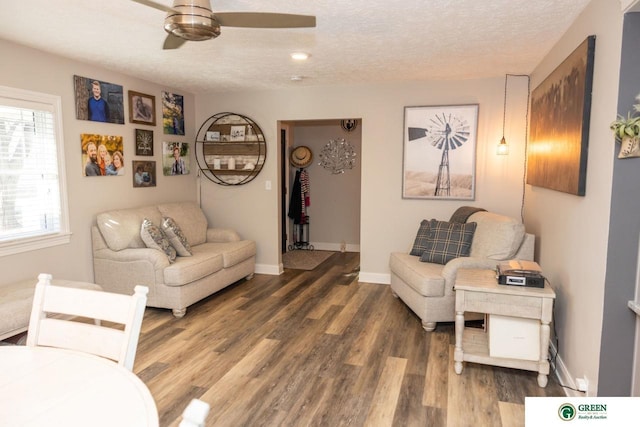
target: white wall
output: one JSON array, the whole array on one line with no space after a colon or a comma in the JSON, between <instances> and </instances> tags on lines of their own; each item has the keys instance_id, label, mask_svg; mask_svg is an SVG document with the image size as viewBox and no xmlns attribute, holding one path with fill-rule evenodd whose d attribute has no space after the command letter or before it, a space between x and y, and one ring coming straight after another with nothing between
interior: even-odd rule
<instances>
[{"instance_id":1,"label":"white wall","mask_svg":"<svg viewBox=\"0 0 640 427\"><path fill-rule=\"evenodd\" d=\"M589 139L586 196L580 197L528 185L526 192L526 227L537 235L537 252L540 265L556 291L555 322L559 343L561 367L566 369L566 382L585 375L589 381L590 395L596 394L597 386L600 340L601 335L610 202L611 192L614 140L608 125L616 117L622 22L622 15L619 3L605 0L594 0L585 10L532 74L532 88L536 87L551 72L589 35L596 34L595 64Z\"/></svg>"},{"instance_id":2,"label":"white wall","mask_svg":"<svg viewBox=\"0 0 640 427\"><path fill-rule=\"evenodd\" d=\"M0 51L5 59L0 68L0 85L57 95L62 99L66 176L69 198L70 224L72 235L70 244L0 258L0 283L7 283L22 279L35 278L42 272L51 273L55 277L76 280L93 281L93 274L90 229L97 213L111 209L147 205L159 202L196 200L196 174L193 170L190 175L175 177L162 176L161 161L162 141L191 142L195 140L194 97L190 94L85 64L69 60L0 40ZM76 120L74 97L74 74L122 85L125 99L125 125ZM81 133L93 133L123 136L125 165L128 169L125 176L111 177L83 177L80 138ZM161 90L177 93L184 96L186 136L163 135L161 124ZM128 89L156 96L156 128L129 124L127 93ZM157 184L155 188L132 188L131 160L135 160L156 160ZM154 157L135 157L134 131L136 127L154 129ZM191 165L195 171L195 160L191 158Z\"/></svg>"},{"instance_id":3,"label":"white wall","mask_svg":"<svg viewBox=\"0 0 640 427\"><path fill-rule=\"evenodd\" d=\"M506 134L511 144L511 155L496 156L496 146L502 135L504 79L499 78L479 80L424 82L317 88L292 86L290 90L243 93L199 94L196 98L197 123L218 112L231 111L247 115L257 122L264 132L268 147L266 164L260 175L249 184L237 187L224 187L202 181L203 207L215 225L235 227L246 237L258 241L257 271L277 272L280 261L278 225L278 157L278 121L357 117L362 119L361 192L361 227L360 232L361 266L360 280L383 283L389 283L388 261L390 252L407 250L414 238L420 221L425 218L448 219L455 209L462 205L474 205L519 218L522 203L526 104L526 79L510 79ZM469 104L479 104L479 114L476 171L476 201L403 200L401 196L404 106ZM265 190L265 181L273 181L273 190Z\"/></svg>"}]
</instances>

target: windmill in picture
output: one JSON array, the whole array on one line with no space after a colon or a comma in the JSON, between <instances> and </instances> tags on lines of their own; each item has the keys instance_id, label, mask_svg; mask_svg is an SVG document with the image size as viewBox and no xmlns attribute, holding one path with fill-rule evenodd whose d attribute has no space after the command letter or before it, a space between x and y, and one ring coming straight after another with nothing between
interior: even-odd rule
<instances>
[{"instance_id":1,"label":"windmill in picture","mask_svg":"<svg viewBox=\"0 0 640 427\"><path fill-rule=\"evenodd\" d=\"M441 112L430 118L428 123L427 128L408 127L408 140L412 141L426 137L432 146L442 151L441 160L439 164L434 196L448 197L451 196L451 184L449 164L449 149L454 150L462 146L470 138L470 126L466 120L451 112Z\"/></svg>"}]
</instances>

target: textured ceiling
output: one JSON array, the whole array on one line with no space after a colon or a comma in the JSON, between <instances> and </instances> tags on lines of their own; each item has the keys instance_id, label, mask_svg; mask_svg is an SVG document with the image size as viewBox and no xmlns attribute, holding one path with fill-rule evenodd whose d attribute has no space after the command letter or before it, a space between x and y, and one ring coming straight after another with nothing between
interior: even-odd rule
<instances>
[{"instance_id":1,"label":"textured ceiling","mask_svg":"<svg viewBox=\"0 0 640 427\"><path fill-rule=\"evenodd\" d=\"M213 0L213 11L257 11L308 14L317 16L317 27L308 29L248 29L223 27L221 36L214 40L186 43L181 49L168 51L162 50L164 13L130 0L16 0L0 2L0 38L194 93L201 91L227 91L283 88L294 86L354 84L398 81L479 78L502 76L506 73L529 74L590 0L332 0L317 1L287 0L254 1L240 0ZM312 56L304 63L295 62L288 55L294 51L305 51ZM293 75L303 76L303 81L291 82ZM172 0L156 0L168 6L172 5Z\"/></svg>"}]
</instances>

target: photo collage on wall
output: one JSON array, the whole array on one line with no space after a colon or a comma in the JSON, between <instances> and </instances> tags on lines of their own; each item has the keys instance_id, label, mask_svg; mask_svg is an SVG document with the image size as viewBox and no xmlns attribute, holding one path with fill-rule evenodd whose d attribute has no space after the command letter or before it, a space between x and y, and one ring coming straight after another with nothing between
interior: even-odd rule
<instances>
[{"instance_id":1,"label":"photo collage on wall","mask_svg":"<svg viewBox=\"0 0 640 427\"><path fill-rule=\"evenodd\" d=\"M128 90L129 113L129 123L146 126L133 129L133 144L125 143L123 136L88 132L80 134L80 139L83 176L126 176L128 168L125 162L125 152L137 157L130 161L133 188L156 187L157 177L154 144L154 129L156 125L156 96L135 91ZM93 78L74 75L74 84L76 111L76 119L104 123L125 124L125 114L123 86ZM185 175L190 173L190 147L188 143L179 141L163 142L161 153L163 175L168 176ZM184 116L184 99L182 95L161 91L163 134L179 136L185 135Z\"/></svg>"}]
</instances>

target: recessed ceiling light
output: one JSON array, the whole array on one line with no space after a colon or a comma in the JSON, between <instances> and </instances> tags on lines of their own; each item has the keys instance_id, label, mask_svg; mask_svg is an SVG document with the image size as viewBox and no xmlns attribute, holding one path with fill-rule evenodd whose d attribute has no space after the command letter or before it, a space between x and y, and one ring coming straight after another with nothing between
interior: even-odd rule
<instances>
[{"instance_id":1,"label":"recessed ceiling light","mask_svg":"<svg viewBox=\"0 0 640 427\"><path fill-rule=\"evenodd\" d=\"M309 54L302 52L295 52L290 55L292 59L301 61L309 58Z\"/></svg>"},{"instance_id":2,"label":"recessed ceiling light","mask_svg":"<svg viewBox=\"0 0 640 427\"><path fill-rule=\"evenodd\" d=\"M297 75L293 75L295 76L291 76L291 81L298 82L303 80L303 76Z\"/></svg>"}]
</instances>

